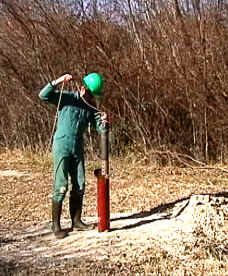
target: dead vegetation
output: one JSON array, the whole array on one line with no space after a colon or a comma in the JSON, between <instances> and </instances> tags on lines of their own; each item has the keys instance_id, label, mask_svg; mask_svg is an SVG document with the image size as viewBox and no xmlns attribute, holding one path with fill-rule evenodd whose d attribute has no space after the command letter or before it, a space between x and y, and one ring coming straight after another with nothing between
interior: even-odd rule
<instances>
[{"instance_id":1,"label":"dead vegetation","mask_svg":"<svg viewBox=\"0 0 228 276\"><path fill-rule=\"evenodd\" d=\"M227 21L227 6L224 1L197 1L193 0L169 1L129 1L85 1L64 1L34 0L31 5L30 0L1 0L0 24L0 88L2 92L0 99L0 145L10 148L29 148L36 151L45 150L50 137L55 109L40 102L38 95L41 88L49 81L58 77L65 72L71 73L78 83L84 74L94 71L100 72L105 77L105 97L99 107L111 115L113 124L112 131L112 150L116 155L127 152L129 148L136 147L144 154L149 150L166 151L174 151L207 162L214 160L222 162L227 160L227 101L228 97L227 72ZM67 89L76 89L76 84L72 83ZM96 152L96 146L92 149Z\"/></svg>"}]
</instances>

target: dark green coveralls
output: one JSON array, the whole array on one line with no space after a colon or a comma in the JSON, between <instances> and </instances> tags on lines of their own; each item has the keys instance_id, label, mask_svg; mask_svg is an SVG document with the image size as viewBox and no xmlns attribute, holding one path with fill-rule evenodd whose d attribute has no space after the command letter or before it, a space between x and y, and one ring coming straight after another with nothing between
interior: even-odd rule
<instances>
[{"instance_id":1,"label":"dark green coveralls","mask_svg":"<svg viewBox=\"0 0 228 276\"><path fill-rule=\"evenodd\" d=\"M62 95L58 112L58 118L56 131L54 136L52 149L54 166L54 180L53 199L57 202L62 202L68 189L68 176L71 176L72 190L73 194L77 193L83 196L85 187L84 149L83 134L87 128L89 123L96 128L99 133L104 129L100 115L96 110L86 104L81 98L78 92L66 91L62 91ZM56 87L49 83L40 92L39 96L43 101L57 105L61 94L59 90L56 90Z\"/></svg>"}]
</instances>

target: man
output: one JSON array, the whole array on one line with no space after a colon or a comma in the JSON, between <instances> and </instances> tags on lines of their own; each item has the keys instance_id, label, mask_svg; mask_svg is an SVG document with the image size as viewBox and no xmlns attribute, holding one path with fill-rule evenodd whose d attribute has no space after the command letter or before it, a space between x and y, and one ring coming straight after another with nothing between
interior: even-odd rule
<instances>
[{"instance_id":1,"label":"man","mask_svg":"<svg viewBox=\"0 0 228 276\"><path fill-rule=\"evenodd\" d=\"M82 222L81 217L85 184L84 150L83 147L83 133L87 128L89 123L96 128L100 132L105 129L105 125L107 122L105 113L102 115L94 108L91 103L94 98L101 98L103 95L104 81L101 75L92 72L83 78L83 85L76 92L63 90L57 90L56 87L61 83L66 83L72 80L72 75L66 74L55 80L47 84L41 91L39 96L43 101L54 104L58 107L58 118L56 130L53 140L52 152L53 156L54 172L54 182L52 204L52 229L57 239L63 238L67 236L67 231L61 230L60 221L62 209L62 204L68 189L68 176L70 176L72 185L72 189L70 193L69 204L70 214L72 225L72 229L81 230L91 230L93 226L89 226Z\"/></svg>"}]
</instances>

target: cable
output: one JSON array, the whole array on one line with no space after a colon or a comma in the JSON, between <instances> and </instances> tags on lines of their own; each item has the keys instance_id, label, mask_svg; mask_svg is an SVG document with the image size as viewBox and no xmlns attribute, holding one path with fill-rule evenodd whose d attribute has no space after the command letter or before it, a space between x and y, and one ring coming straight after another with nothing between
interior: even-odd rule
<instances>
[{"instance_id":1,"label":"cable","mask_svg":"<svg viewBox=\"0 0 228 276\"><path fill-rule=\"evenodd\" d=\"M57 106L56 111L55 117L52 130L51 132L51 136L47 147L46 154L50 148L52 141L52 140L54 133L55 129L58 116L58 113L60 105L63 92L63 90L65 82L62 82L61 91L60 89L60 94Z\"/></svg>"},{"instance_id":2,"label":"cable","mask_svg":"<svg viewBox=\"0 0 228 276\"><path fill-rule=\"evenodd\" d=\"M80 96L82 100L83 100L85 104L89 106L91 108L95 110L99 113L102 113L102 111L98 109L86 101L83 96Z\"/></svg>"}]
</instances>

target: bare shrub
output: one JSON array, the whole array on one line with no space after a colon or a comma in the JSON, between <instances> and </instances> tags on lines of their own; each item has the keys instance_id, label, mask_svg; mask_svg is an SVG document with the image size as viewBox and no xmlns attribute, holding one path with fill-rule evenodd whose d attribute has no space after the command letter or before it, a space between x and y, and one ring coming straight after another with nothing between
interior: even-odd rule
<instances>
[{"instance_id":1,"label":"bare shrub","mask_svg":"<svg viewBox=\"0 0 228 276\"><path fill-rule=\"evenodd\" d=\"M2 93L0 100L0 144L5 147L34 148L47 147L47 142L50 138L55 108L42 104L37 96L42 86L67 71L75 76L76 81L80 82L82 75L96 70L104 75L106 82L105 98L98 106L112 115L112 143L113 153L119 153L136 146L143 154L152 149L176 151L204 161L216 160L225 161L227 157L227 118L226 114L228 94L227 77L227 31L226 20L227 8L223 6L204 4L197 6L183 5L178 1L170 1L146 5L146 1L118 1L109 6L89 0L86 6L79 2L44 1L34 0L32 6L30 0L16 1L1 0L2 7L0 37L0 86ZM65 88L77 88L73 82L71 87Z\"/></svg>"}]
</instances>

